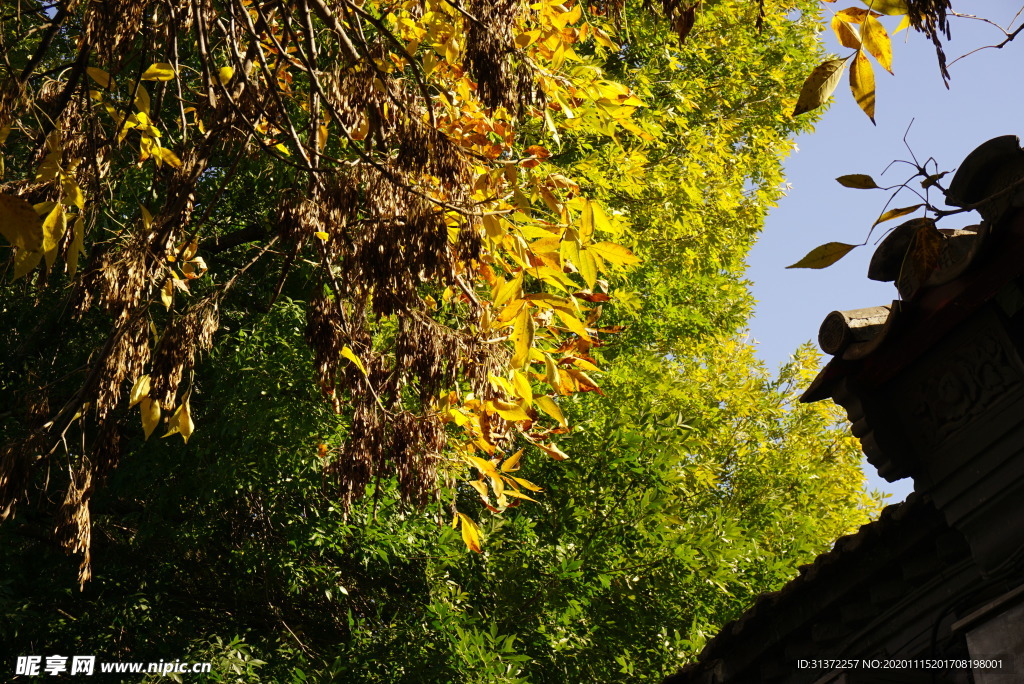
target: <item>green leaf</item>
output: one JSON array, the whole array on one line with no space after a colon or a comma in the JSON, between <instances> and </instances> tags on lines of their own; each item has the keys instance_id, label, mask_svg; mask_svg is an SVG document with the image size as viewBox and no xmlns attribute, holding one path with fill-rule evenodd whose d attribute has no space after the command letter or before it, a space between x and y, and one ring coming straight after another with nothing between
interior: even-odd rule
<instances>
[{"instance_id":1,"label":"green leaf","mask_svg":"<svg viewBox=\"0 0 1024 684\"><path fill-rule=\"evenodd\" d=\"M830 242L815 248L799 261L785 268L801 268L820 269L828 267L843 257L858 245L852 245L836 242Z\"/></svg>"},{"instance_id":2,"label":"green leaf","mask_svg":"<svg viewBox=\"0 0 1024 684\"><path fill-rule=\"evenodd\" d=\"M879 187L870 175L862 174L851 174L838 177L835 180L845 187L857 189L875 189Z\"/></svg>"},{"instance_id":3,"label":"green leaf","mask_svg":"<svg viewBox=\"0 0 1024 684\"><path fill-rule=\"evenodd\" d=\"M846 59L830 59L815 68L803 84L793 115L796 116L816 109L825 103L834 91L839 82L846 64Z\"/></svg>"}]
</instances>

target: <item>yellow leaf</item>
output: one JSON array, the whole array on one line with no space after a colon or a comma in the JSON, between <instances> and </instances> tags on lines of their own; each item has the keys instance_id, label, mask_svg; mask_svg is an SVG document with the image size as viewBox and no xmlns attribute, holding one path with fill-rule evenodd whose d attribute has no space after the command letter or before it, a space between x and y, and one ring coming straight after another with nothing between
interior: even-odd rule
<instances>
[{"instance_id":1,"label":"yellow leaf","mask_svg":"<svg viewBox=\"0 0 1024 684\"><path fill-rule=\"evenodd\" d=\"M160 296L162 302L169 311L173 304L174 283L172 278L168 277L161 289Z\"/></svg>"},{"instance_id":2,"label":"yellow leaf","mask_svg":"<svg viewBox=\"0 0 1024 684\"><path fill-rule=\"evenodd\" d=\"M892 209L885 212L878 218L872 226L873 227L880 223L904 216L913 212L922 207L924 204L918 204L909 207Z\"/></svg>"},{"instance_id":3,"label":"yellow leaf","mask_svg":"<svg viewBox=\"0 0 1024 684\"><path fill-rule=\"evenodd\" d=\"M154 154L159 156L165 163L174 168L182 168L182 163L179 157L171 150L167 148L157 146L154 151Z\"/></svg>"},{"instance_id":4,"label":"yellow leaf","mask_svg":"<svg viewBox=\"0 0 1024 684\"><path fill-rule=\"evenodd\" d=\"M479 528L469 517L461 513L457 513L458 518L461 522L461 532L463 540L469 550L479 553L482 553L481 544L481 540Z\"/></svg>"},{"instance_id":5,"label":"yellow leaf","mask_svg":"<svg viewBox=\"0 0 1024 684\"><path fill-rule=\"evenodd\" d=\"M467 483L471 486L477 491L481 498L485 503L489 503L488 493L487 488L485 483L479 480L472 480Z\"/></svg>"},{"instance_id":6,"label":"yellow leaf","mask_svg":"<svg viewBox=\"0 0 1024 684\"><path fill-rule=\"evenodd\" d=\"M483 474L493 479L500 479L500 475L492 462L475 456L464 456L464 459L471 465L475 467Z\"/></svg>"},{"instance_id":7,"label":"yellow leaf","mask_svg":"<svg viewBox=\"0 0 1024 684\"><path fill-rule=\"evenodd\" d=\"M592 250L599 256L610 263L624 266L639 263L640 259L634 255L631 251L620 245L609 242L598 242L591 245L588 249Z\"/></svg>"},{"instance_id":8,"label":"yellow leaf","mask_svg":"<svg viewBox=\"0 0 1024 684\"><path fill-rule=\"evenodd\" d=\"M326 242L329 238L329 233L322 231L318 231L313 234L320 240Z\"/></svg>"},{"instance_id":9,"label":"yellow leaf","mask_svg":"<svg viewBox=\"0 0 1024 684\"><path fill-rule=\"evenodd\" d=\"M527 364L529 359L529 351L532 346L535 332L535 326L529 306L524 306L516 318L513 330L512 339L514 347L514 354L511 361L512 368L521 368Z\"/></svg>"},{"instance_id":10,"label":"yellow leaf","mask_svg":"<svg viewBox=\"0 0 1024 684\"><path fill-rule=\"evenodd\" d=\"M141 400L140 405L142 424L144 429L145 439L148 439L157 426L159 422L161 414L160 404L147 396Z\"/></svg>"},{"instance_id":11,"label":"yellow leaf","mask_svg":"<svg viewBox=\"0 0 1024 684\"><path fill-rule=\"evenodd\" d=\"M108 90L111 86L110 75L105 71L96 67L87 67L86 70L87 74L98 84Z\"/></svg>"},{"instance_id":12,"label":"yellow leaf","mask_svg":"<svg viewBox=\"0 0 1024 684\"><path fill-rule=\"evenodd\" d=\"M830 59L816 67L805 81L802 88L792 116L796 116L813 110L824 104L835 90L845 68L846 60L842 59Z\"/></svg>"},{"instance_id":13,"label":"yellow leaf","mask_svg":"<svg viewBox=\"0 0 1024 684\"><path fill-rule=\"evenodd\" d=\"M523 449L520 449L501 464L501 472L513 472L518 470L520 466L519 464L523 454Z\"/></svg>"},{"instance_id":14,"label":"yellow leaf","mask_svg":"<svg viewBox=\"0 0 1024 684\"><path fill-rule=\"evenodd\" d=\"M523 373L518 370L513 370L513 381L514 393L525 402L527 406L531 406L533 402L533 392L529 380Z\"/></svg>"},{"instance_id":15,"label":"yellow leaf","mask_svg":"<svg viewBox=\"0 0 1024 684\"><path fill-rule=\"evenodd\" d=\"M80 187L74 178L69 176L65 176L62 181L62 196L61 200L64 205L77 207L80 210L84 210L85 199Z\"/></svg>"},{"instance_id":16,"label":"yellow leaf","mask_svg":"<svg viewBox=\"0 0 1024 684\"><path fill-rule=\"evenodd\" d=\"M879 21L869 14L865 16L862 31L863 47L888 71L892 74L892 51L890 39L885 29Z\"/></svg>"},{"instance_id":17,"label":"yellow leaf","mask_svg":"<svg viewBox=\"0 0 1024 684\"><path fill-rule=\"evenodd\" d=\"M60 241L66 230L66 218L63 205L57 203L43 221L42 230L43 234L42 249L45 259L47 272L49 272L56 258Z\"/></svg>"},{"instance_id":18,"label":"yellow leaf","mask_svg":"<svg viewBox=\"0 0 1024 684\"><path fill-rule=\"evenodd\" d=\"M545 445L539 443L535 445L555 460L566 460L570 458L555 445Z\"/></svg>"},{"instance_id":19,"label":"yellow leaf","mask_svg":"<svg viewBox=\"0 0 1024 684\"><path fill-rule=\"evenodd\" d=\"M317 135L318 149L322 150L326 148L329 136L329 131L328 126L324 124L319 124L317 131Z\"/></svg>"},{"instance_id":20,"label":"yellow leaf","mask_svg":"<svg viewBox=\"0 0 1024 684\"><path fill-rule=\"evenodd\" d=\"M834 15L831 21L831 26L840 44L847 48L859 49L861 45L861 41L855 30L838 15Z\"/></svg>"},{"instance_id":21,"label":"yellow leaf","mask_svg":"<svg viewBox=\"0 0 1024 684\"><path fill-rule=\"evenodd\" d=\"M508 476L513 480L520 485L529 490L537 492L543 491L543 489L529 481L521 478Z\"/></svg>"},{"instance_id":22,"label":"yellow leaf","mask_svg":"<svg viewBox=\"0 0 1024 684\"><path fill-rule=\"evenodd\" d=\"M545 413L554 419L564 427L568 427L567 422L560 408L552 398L545 395L541 395L534 398L538 407L542 409Z\"/></svg>"},{"instance_id":23,"label":"yellow leaf","mask_svg":"<svg viewBox=\"0 0 1024 684\"><path fill-rule=\"evenodd\" d=\"M595 221L593 205L589 200L584 199L582 209L579 220L579 235L581 244L586 245L592 238L595 227Z\"/></svg>"},{"instance_id":24,"label":"yellow leaf","mask_svg":"<svg viewBox=\"0 0 1024 684\"><path fill-rule=\"evenodd\" d=\"M234 73L234 68L230 66L221 67L218 71L218 80L222 86L228 84L233 77Z\"/></svg>"},{"instance_id":25,"label":"yellow leaf","mask_svg":"<svg viewBox=\"0 0 1024 684\"><path fill-rule=\"evenodd\" d=\"M34 270L44 256L42 250L29 250L19 249L14 261L14 267L12 275L12 281L18 279Z\"/></svg>"},{"instance_id":26,"label":"yellow leaf","mask_svg":"<svg viewBox=\"0 0 1024 684\"><path fill-rule=\"evenodd\" d=\"M835 16L845 22L852 24L860 24L866 15L881 16L879 13L860 8L850 7L836 12Z\"/></svg>"},{"instance_id":27,"label":"yellow leaf","mask_svg":"<svg viewBox=\"0 0 1024 684\"><path fill-rule=\"evenodd\" d=\"M904 30L908 29L911 25L910 19L908 15L904 15L902 18L900 23L894 31L893 34L894 35Z\"/></svg>"},{"instance_id":28,"label":"yellow leaf","mask_svg":"<svg viewBox=\"0 0 1024 684\"><path fill-rule=\"evenodd\" d=\"M591 26L591 32L594 36L596 42L600 45L614 51L619 51L619 46L611 40L605 32L598 28Z\"/></svg>"},{"instance_id":29,"label":"yellow leaf","mask_svg":"<svg viewBox=\"0 0 1024 684\"><path fill-rule=\"evenodd\" d=\"M515 392L511 383L507 380L489 373L488 374L488 379L492 386L499 391L503 391L506 395L510 396L514 395Z\"/></svg>"},{"instance_id":30,"label":"yellow leaf","mask_svg":"<svg viewBox=\"0 0 1024 684\"><path fill-rule=\"evenodd\" d=\"M341 352L341 356L349 360L356 365L357 368L366 376L368 376L366 369L361 361L348 346L344 346Z\"/></svg>"},{"instance_id":31,"label":"yellow leaf","mask_svg":"<svg viewBox=\"0 0 1024 684\"><path fill-rule=\"evenodd\" d=\"M137 91L134 104L138 110L148 116L150 115L151 103L150 97L145 87L140 84Z\"/></svg>"},{"instance_id":32,"label":"yellow leaf","mask_svg":"<svg viewBox=\"0 0 1024 684\"><path fill-rule=\"evenodd\" d=\"M69 278L74 278L77 271L79 255L84 254L84 219L80 216L75 219L72 230L72 240L65 258L65 261Z\"/></svg>"},{"instance_id":33,"label":"yellow leaf","mask_svg":"<svg viewBox=\"0 0 1024 684\"><path fill-rule=\"evenodd\" d=\"M540 503L537 500L518 491L513 489L506 489L502 492L504 496L511 496L515 498L523 499L531 501L536 503Z\"/></svg>"},{"instance_id":34,"label":"yellow leaf","mask_svg":"<svg viewBox=\"0 0 1024 684\"><path fill-rule=\"evenodd\" d=\"M858 51L850 72L850 85L852 93L860 107L874 124L875 104L875 81L871 64L863 52Z\"/></svg>"},{"instance_id":35,"label":"yellow leaf","mask_svg":"<svg viewBox=\"0 0 1024 684\"><path fill-rule=\"evenodd\" d=\"M186 395L182 403L177 409L168 422L168 432L162 437L166 438L174 434L181 434L186 444L195 427L190 415L189 397Z\"/></svg>"},{"instance_id":36,"label":"yellow leaf","mask_svg":"<svg viewBox=\"0 0 1024 684\"><path fill-rule=\"evenodd\" d=\"M541 30L533 30L519 34L515 39L515 45L521 49L527 47L537 41L541 34Z\"/></svg>"},{"instance_id":37,"label":"yellow leaf","mask_svg":"<svg viewBox=\"0 0 1024 684\"><path fill-rule=\"evenodd\" d=\"M545 381L556 391L560 391L561 380L560 376L560 372L551 356L545 352L544 356L545 368Z\"/></svg>"},{"instance_id":38,"label":"yellow leaf","mask_svg":"<svg viewBox=\"0 0 1024 684\"><path fill-rule=\"evenodd\" d=\"M157 81L165 81L172 80L176 75L171 64L167 63L154 63L144 71L141 77L142 80Z\"/></svg>"},{"instance_id":39,"label":"yellow leaf","mask_svg":"<svg viewBox=\"0 0 1024 684\"><path fill-rule=\"evenodd\" d=\"M870 9L883 14L890 15L896 15L907 14L908 10L908 6L906 0L860 0Z\"/></svg>"},{"instance_id":40,"label":"yellow leaf","mask_svg":"<svg viewBox=\"0 0 1024 684\"><path fill-rule=\"evenodd\" d=\"M831 242L815 248L802 259L786 268L803 268L820 269L831 265L840 259L857 246L836 242Z\"/></svg>"},{"instance_id":41,"label":"yellow leaf","mask_svg":"<svg viewBox=\"0 0 1024 684\"><path fill-rule=\"evenodd\" d=\"M151 227L153 222L153 216L146 207L140 204L140 209L144 224L144 228L148 231Z\"/></svg>"},{"instance_id":42,"label":"yellow leaf","mask_svg":"<svg viewBox=\"0 0 1024 684\"><path fill-rule=\"evenodd\" d=\"M147 374L139 377L134 383L129 396L129 408L133 407L149 395L151 384L151 377Z\"/></svg>"},{"instance_id":43,"label":"yellow leaf","mask_svg":"<svg viewBox=\"0 0 1024 684\"><path fill-rule=\"evenodd\" d=\"M582 275L589 289L593 290L597 280L598 271L597 262L593 252L584 247L579 250L577 263L580 274Z\"/></svg>"},{"instance_id":44,"label":"yellow leaf","mask_svg":"<svg viewBox=\"0 0 1024 684\"><path fill-rule=\"evenodd\" d=\"M35 211L32 204L20 197L0 193L0 233L8 242L22 250L32 251L39 250L42 244L42 228L39 214Z\"/></svg>"},{"instance_id":45,"label":"yellow leaf","mask_svg":"<svg viewBox=\"0 0 1024 684\"><path fill-rule=\"evenodd\" d=\"M555 314L562 322L565 327L575 334L584 339L591 339L584 324L571 313L566 312L560 309L555 309Z\"/></svg>"},{"instance_id":46,"label":"yellow leaf","mask_svg":"<svg viewBox=\"0 0 1024 684\"><path fill-rule=\"evenodd\" d=\"M498 288L494 296L493 306L497 308L501 307L508 301L514 297L519 298L521 294L524 276L524 271L520 270L512 279L500 286Z\"/></svg>"},{"instance_id":47,"label":"yellow leaf","mask_svg":"<svg viewBox=\"0 0 1024 684\"><path fill-rule=\"evenodd\" d=\"M529 421L530 417L521 405L515 403L505 402L496 399L486 402L486 406L507 421L514 422Z\"/></svg>"}]
</instances>

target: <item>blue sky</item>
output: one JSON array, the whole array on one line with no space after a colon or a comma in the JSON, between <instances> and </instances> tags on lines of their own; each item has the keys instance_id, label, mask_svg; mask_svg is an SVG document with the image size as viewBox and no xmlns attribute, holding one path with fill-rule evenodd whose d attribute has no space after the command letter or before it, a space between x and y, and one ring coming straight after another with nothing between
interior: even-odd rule
<instances>
[{"instance_id":1,"label":"blue sky","mask_svg":"<svg viewBox=\"0 0 1024 684\"><path fill-rule=\"evenodd\" d=\"M931 43L919 33L904 31L893 37L893 77L874 62L877 88L875 127L852 99L846 77L837 89L831 105L814 133L797 138L799 149L786 163L786 177L792 188L768 217L763 234L749 256L748 272L758 304L749 328L760 355L772 368L784 362L798 345L816 338L819 325L829 312L887 304L897 296L892 284L869 281L865 275L875 239L884 234L877 229L868 246L859 248L826 270L784 269L815 247L826 242L862 243L891 193L843 188L833 179L844 174L863 173L872 175L881 186L905 181L914 171L906 164L895 164L882 176L882 172L893 160L911 158L902 140L913 118L907 141L920 162L933 156L941 171L954 171L959 162L982 142L1002 134L1024 135L1024 87L1019 78L1024 36L1000 49L982 50L951 65L950 90L944 88ZM951 17L952 39L945 47L948 62L979 47L999 43L1004 36L998 29L978 21ZM989 0L970 4L973 11L1006 27L1022 7L1020 0ZM868 468L869 486L893 493L890 502L901 500L912 488L910 480L888 484ZM956 228L976 221L973 215L948 217L939 227ZM920 200L906 191L894 200L892 208L917 204ZM837 44L829 31L825 38L828 49L843 57L852 51ZM883 22L891 34L900 19L886 16ZM833 10L862 4L849 0L828 6Z\"/></svg>"}]
</instances>

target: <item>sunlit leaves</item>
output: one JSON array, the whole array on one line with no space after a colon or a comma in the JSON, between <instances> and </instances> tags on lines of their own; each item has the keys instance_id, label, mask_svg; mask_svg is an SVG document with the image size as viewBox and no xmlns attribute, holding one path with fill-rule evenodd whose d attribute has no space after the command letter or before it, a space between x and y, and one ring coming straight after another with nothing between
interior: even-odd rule
<instances>
[{"instance_id":1,"label":"sunlit leaves","mask_svg":"<svg viewBox=\"0 0 1024 684\"><path fill-rule=\"evenodd\" d=\"M870 62L863 52L858 52L853 62L850 72L850 86L854 97L858 104L868 117L875 123L875 83L874 74Z\"/></svg>"},{"instance_id":2,"label":"sunlit leaves","mask_svg":"<svg viewBox=\"0 0 1024 684\"><path fill-rule=\"evenodd\" d=\"M892 51L890 39L885 29L879 21L869 14L864 17L861 35L863 42L863 46L887 71L892 72Z\"/></svg>"},{"instance_id":3,"label":"sunlit leaves","mask_svg":"<svg viewBox=\"0 0 1024 684\"><path fill-rule=\"evenodd\" d=\"M820 269L828 267L846 255L857 246L838 242L829 242L814 249L799 261L786 268L799 268Z\"/></svg>"},{"instance_id":4,"label":"sunlit leaves","mask_svg":"<svg viewBox=\"0 0 1024 684\"><path fill-rule=\"evenodd\" d=\"M151 377L147 374L139 377L134 383L129 395L129 408L133 407L149 396L151 384Z\"/></svg>"},{"instance_id":5,"label":"sunlit leaves","mask_svg":"<svg viewBox=\"0 0 1024 684\"><path fill-rule=\"evenodd\" d=\"M906 0L862 0L860 1L872 10L888 15L896 15L907 14L908 8Z\"/></svg>"},{"instance_id":6,"label":"sunlit leaves","mask_svg":"<svg viewBox=\"0 0 1024 684\"><path fill-rule=\"evenodd\" d=\"M180 434L186 444L194 429L194 424L191 417L189 401L189 395L186 395L178 407L168 421L168 430L163 437L168 437L174 434Z\"/></svg>"},{"instance_id":7,"label":"sunlit leaves","mask_svg":"<svg viewBox=\"0 0 1024 684\"><path fill-rule=\"evenodd\" d=\"M615 265L626 266L639 263L640 259L626 248L614 243L608 242L598 242L589 246L588 249L610 263Z\"/></svg>"},{"instance_id":8,"label":"sunlit leaves","mask_svg":"<svg viewBox=\"0 0 1024 684\"><path fill-rule=\"evenodd\" d=\"M875 82L873 70L865 55L865 51L870 54L888 71L892 74L892 52L890 36L876 17L886 14L900 14L906 11L904 3L891 0L880 1L876 3L878 11L852 7L836 11L831 19L831 26L837 39L842 46L855 49L850 75L850 87L856 101L873 123L875 111ZM794 116L816 108L826 101L836 85L833 81L835 64L830 65L838 60L831 60L817 68L805 82Z\"/></svg>"},{"instance_id":9,"label":"sunlit leaves","mask_svg":"<svg viewBox=\"0 0 1024 684\"><path fill-rule=\"evenodd\" d=\"M359 357L354 353L350 347L344 346L341 351L341 356L350 361L357 367L364 376L368 375L365 367Z\"/></svg>"},{"instance_id":10,"label":"sunlit leaves","mask_svg":"<svg viewBox=\"0 0 1024 684\"><path fill-rule=\"evenodd\" d=\"M535 397L536 404L547 414L554 419L564 427L568 427L566 419L558 405L552 398L545 395Z\"/></svg>"},{"instance_id":11,"label":"sunlit leaves","mask_svg":"<svg viewBox=\"0 0 1024 684\"><path fill-rule=\"evenodd\" d=\"M156 428L159 423L161 415L160 403L147 396L140 400L141 417L145 438L148 439Z\"/></svg>"},{"instance_id":12,"label":"sunlit leaves","mask_svg":"<svg viewBox=\"0 0 1024 684\"><path fill-rule=\"evenodd\" d=\"M461 525L461 534L464 542L468 549L477 553L482 553L481 542L481 535L478 525L470 518L462 513L457 513L453 525Z\"/></svg>"},{"instance_id":13,"label":"sunlit leaves","mask_svg":"<svg viewBox=\"0 0 1024 684\"><path fill-rule=\"evenodd\" d=\"M847 48L859 49L861 46L861 40L855 29L850 26L838 13L832 17L831 24L832 28L840 44Z\"/></svg>"},{"instance_id":14,"label":"sunlit leaves","mask_svg":"<svg viewBox=\"0 0 1024 684\"><path fill-rule=\"evenodd\" d=\"M826 61L814 69L803 85L792 116L796 116L813 110L823 105L831 96L839 82L846 64L846 59L832 59Z\"/></svg>"},{"instance_id":15,"label":"sunlit leaves","mask_svg":"<svg viewBox=\"0 0 1024 684\"><path fill-rule=\"evenodd\" d=\"M536 328L529 306L524 304L515 319L512 337L514 352L511 363L514 368L519 368L525 365L528 359L533 342Z\"/></svg>"},{"instance_id":16,"label":"sunlit leaves","mask_svg":"<svg viewBox=\"0 0 1024 684\"><path fill-rule=\"evenodd\" d=\"M140 78L143 80L154 81L168 81L174 79L176 75L172 65L168 63L155 63L148 67L142 74Z\"/></svg>"}]
</instances>

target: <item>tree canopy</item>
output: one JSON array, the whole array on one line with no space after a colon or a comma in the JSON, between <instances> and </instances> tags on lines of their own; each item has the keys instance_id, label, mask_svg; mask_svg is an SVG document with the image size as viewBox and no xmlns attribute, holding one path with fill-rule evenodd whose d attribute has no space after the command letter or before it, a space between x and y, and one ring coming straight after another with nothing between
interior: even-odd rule
<instances>
[{"instance_id":1,"label":"tree canopy","mask_svg":"<svg viewBox=\"0 0 1024 684\"><path fill-rule=\"evenodd\" d=\"M626 681L665 673L698 651L706 634L878 509L862 489L858 449L829 406L798 406L794 392L811 378L817 358L806 348L774 379L739 334L751 308L742 261L781 188L781 161L810 119L791 116L805 78L821 60L816 2L666 2L656 10L612 3L305 0L297 3L207 0L186 3L127 1L29 3L3 10L0 223L4 251L0 484L3 643L105 654L108 660L211 659L221 681ZM76 582L61 549L81 555Z\"/></svg>"}]
</instances>

